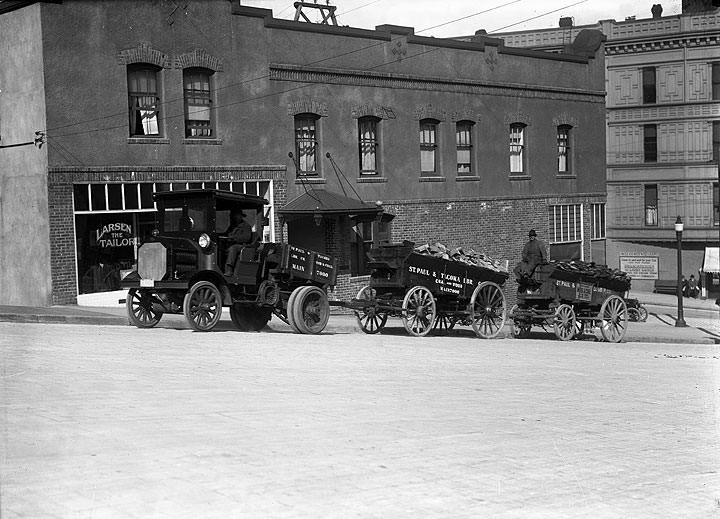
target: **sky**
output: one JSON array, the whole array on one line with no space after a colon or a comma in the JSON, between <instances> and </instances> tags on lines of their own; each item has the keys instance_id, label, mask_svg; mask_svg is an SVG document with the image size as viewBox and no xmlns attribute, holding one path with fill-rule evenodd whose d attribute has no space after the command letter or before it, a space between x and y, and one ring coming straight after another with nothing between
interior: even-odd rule
<instances>
[{"instance_id":1,"label":"sky","mask_svg":"<svg viewBox=\"0 0 720 519\"><path fill-rule=\"evenodd\" d=\"M330 4L337 6L336 14L339 24L371 29L380 24L390 24L414 27L416 33L424 36L447 37L473 34L480 29L484 29L489 33L500 30L504 32L521 30L557 27L560 17L573 17L575 25L595 24L598 20L609 19L622 20L635 15L638 19L651 17L651 8L654 3L662 3L664 16L680 14L681 0L468 0L330 0ZM272 9L276 18L292 19L295 13L292 0L242 0L242 5ZM313 9L305 10L312 21L319 20ZM328 0L317 0L318 3L325 4Z\"/></svg>"}]
</instances>

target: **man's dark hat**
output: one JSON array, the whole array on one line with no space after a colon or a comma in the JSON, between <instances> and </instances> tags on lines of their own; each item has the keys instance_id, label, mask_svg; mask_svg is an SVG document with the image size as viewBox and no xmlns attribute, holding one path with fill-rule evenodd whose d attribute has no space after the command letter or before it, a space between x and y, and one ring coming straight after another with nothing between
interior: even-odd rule
<instances>
[{"instance_id":1,"label":"man's dark hat","mask_svg":"<svg viewBox=\"0 0 720 519\"><path fill-rule=\"evenodd\" d=\"M535 230L533 229L532 228L529 232L528 236L537 236L537 234Z\"/></svg>"}]
</instances>

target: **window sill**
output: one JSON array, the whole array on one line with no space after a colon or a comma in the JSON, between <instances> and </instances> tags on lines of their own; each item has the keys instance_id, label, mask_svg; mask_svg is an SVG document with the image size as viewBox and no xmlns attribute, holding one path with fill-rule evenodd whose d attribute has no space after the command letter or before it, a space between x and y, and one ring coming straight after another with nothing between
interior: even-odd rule
<instances>
[{"instance_id":1,"label":"window sill","mask_svg":"<svg viewBox=\"0 0 720 519\"><path fill-rule=\"evenodd\" d=\"M463 176L457 176L455 180L457 181L455 182L464 182L479 181L482 179L478 176L472 175L467 175Z\"/></svg>"},{"instance_id":2,"label":"window sill","mask_svg":"<svg viewBox=\"0 0 720 519\"><path fill-rule=\"evenodd\" d=\"M183 144L188 145L220 145L223 143L222 139L216 138L184 138L182 141Z\"/></svg>"},{"instance_id":3,"label":"window sill","mask_svg":"<svg viewBox=\"0 0 720 519\"><path fill-rule=\"evenodd\" d=\"M419 180L421 182L446 182L447 178L440 176L421 176Z\"/></svg>"},{"instance_id":4,"label":"window sill","mask_svg":"<svg viewBox=\"0 0 720 519\"><path fill-rule=\"evenodd\" d=\"M327 181L323 178L315 177L299 177L295 179L295 183L296 185L305 184L325 184L326 182Z\"/></svg>"},{"instance_id":5,"label":"window sill","mask_svg":"<svg viewBox=\"0 0 720 519\"><path fill-rule=\"evenodd\" d=\"M153 137L130 137L126 140L128 144L170 144L170 138Z\"/></svg>"},{"instance_id":6,"label":"window sill","mask_svg":"<svg viewBox=\"0 0 720 519\"><path fill-rule=\"evenodd\" d=\"M577 179L577 175L576 174L558 173L557 175L556 173L556 178L561 179Z\"/></svg>"},{"instance_id":7,"label":"window sill","mask_svg":"<svg viewBox=\"0 0 720 519\"><path fill-rule=\"evenodd\" d=\"M356 275L352 275L351 273L349 280L350 281L360 282L367 281L369 282L371 278L370 274Z\"/></svg>"},{"instance_id":8,"label":"window sill","mask_svg":"<svg viewBox=\"0 0 720 519\"><path fill-rule=\"evenodd\" d=\"M522 174L510 174L509 176L509 180L514 181L522 181L529 180L531 179L530 175Z\"/></svg>"},{"instance_id":9,"label":"window sill","mask_svg":"<svg viewBox=\"0 0 720 519\"><path fill-rule=\"evenodd\" d=\"M357 178L357 182L360 183L385 183L388 181L387 178L379 176L362 176Z\"/></svg>"}]
</instances>

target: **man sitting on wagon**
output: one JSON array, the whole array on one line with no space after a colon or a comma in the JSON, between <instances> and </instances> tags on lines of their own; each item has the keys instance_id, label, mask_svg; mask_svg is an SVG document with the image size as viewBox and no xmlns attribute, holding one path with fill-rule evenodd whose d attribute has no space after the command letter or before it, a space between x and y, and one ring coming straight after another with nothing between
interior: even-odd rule
<instances>
[{"instance_id":1,"label":"man sitting on wagon","mask_svg":"<svg viewBox=\"0 0 720 519\"><path fill-rule=\"evenodd\" d=\"M544 243L537 239L537 234L535 230L531 229L528 234L529 240L525 245L522 252L522 261L515 267L514 272L517 280L521 283L530 279L538 265L547 263L546 252Z\"/></svg>"},{"instance_id":2,"label":"man sitting on wagon","mask_svg":"<svg viewBox=\"0 0 720 519\"><path fill-rule=\"evenodd\" d=\"M259 238L250 225L245 219L245 213L240 210L233 210L230 215L231 223L226 234L230 245L226 261L224 276L233 276L236 261L241 254L243 250L249 247L255 248L259 242Z\"/></svg>"}]
</instances>

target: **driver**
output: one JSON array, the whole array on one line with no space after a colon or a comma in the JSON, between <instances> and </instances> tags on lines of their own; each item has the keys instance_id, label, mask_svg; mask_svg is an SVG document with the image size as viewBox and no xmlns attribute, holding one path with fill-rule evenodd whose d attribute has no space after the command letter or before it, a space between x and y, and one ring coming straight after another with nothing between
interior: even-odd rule
<instances>
[{"instance_id":1,"label":"driver","mask_svg":"<svg viewBox=\"0 0 720 519\"><path fill-rule=\"evenodd\" d=\"M233 210L230 216L231 222L226 234L230 245L226 262L224 276L232 276L237 259L243 249L248 246L254 245L257 241L257 236L253 231L251 225L245 220L246 214L241 210Z\"/></svg>"}]
</instances>

